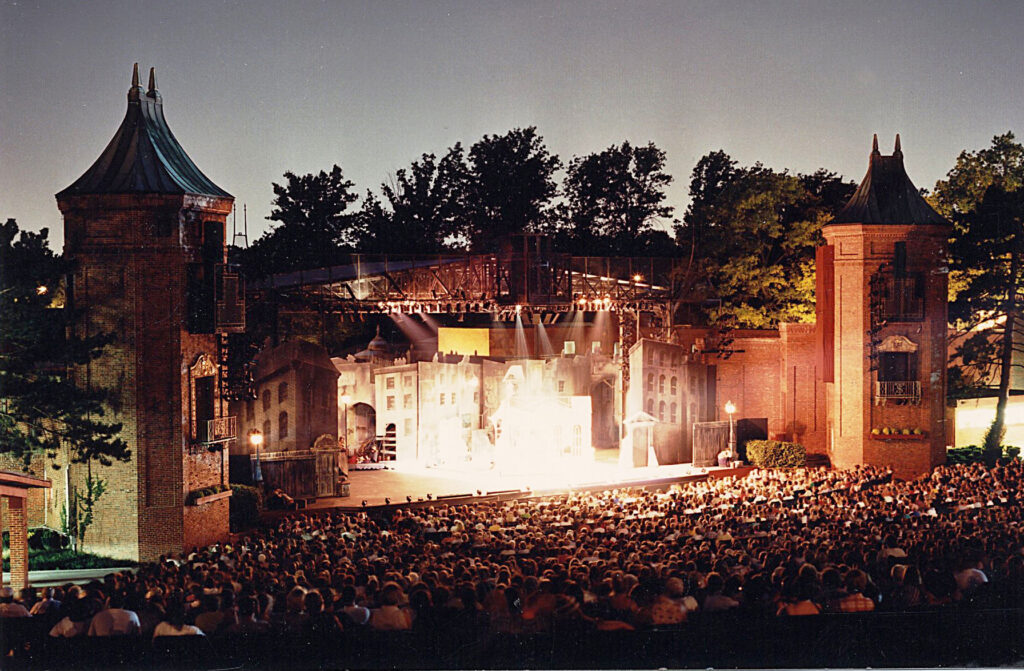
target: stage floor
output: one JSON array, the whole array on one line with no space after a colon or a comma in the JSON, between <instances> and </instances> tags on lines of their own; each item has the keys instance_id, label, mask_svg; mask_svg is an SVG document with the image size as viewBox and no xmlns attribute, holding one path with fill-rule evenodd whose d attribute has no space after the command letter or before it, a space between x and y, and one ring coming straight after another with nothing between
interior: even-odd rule
<instances>
[{"instance_id":1,"label":"stage floor","mask_svg":"<svg viewBox=\"0 0 1024 671\"><path fill-rule=\"evenodd\" d=\"M368 506L384 505L386 497L394 504L405 503L407 495L415 502L431 494L435 500L439 497L471 496L477 493L504 492L511 490L528 490L536 495L578 489L611 488L700 479L708 475L719 476L743 473L750 469L694 468L691 463L637 468L623 468L618 464L618 449L597 451L593 460L580 459L549 464L537 472L506 474L494 469L472 465L431 467L396 464L380 470L349 470L350 496L322 498L310 503L307 509L342 508L347 509L360 508L364 500Z\"/></svg>"}]
</instances>

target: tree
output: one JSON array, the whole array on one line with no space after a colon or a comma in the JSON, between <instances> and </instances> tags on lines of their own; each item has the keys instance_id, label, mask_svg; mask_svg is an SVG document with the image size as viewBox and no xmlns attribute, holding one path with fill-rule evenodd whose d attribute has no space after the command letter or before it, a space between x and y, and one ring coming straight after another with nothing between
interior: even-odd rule
<instances>
[{"instance_id":1,"label":"tree","mask_svg":"<svg viewBox=\"0 0 1024 671\"><path fill-rule=\"evenodd\" d=\"M495 251L502 240L513 234L542 229L547 222L551 202L557 191L554 174L562 165L560 159L550 153L534 127L514 129L501 136L485 136L470 148L468 171L464 184L463 200L467 208L467 219L463 228L455 232L475 251Z\"/></svg>"},{"instance_id":2,"label":"tree","mask_svg":"<svg viewBox=\"0 0 1024 671\"><path fill-rule=\"evenodd\" d=\"M664 169L666 154L652 143L641 147L633 147L628 141L619 146L612 146L602 152L574 158L569 165L563 187L566 204L561 210L562 227L566 230L570 247L575 253L631 255L650 253L655 224L672 216L674 208L664 204L665 190L674 179Z\"/></svg>"},{"instance_id":3,"label":"tree","mask_svg":"<svg viewBox=\"0 0 1024 671\"><path fill-rule=\"evenodd\" d=\"M717 325L768 328L784 321L808 321L814 317L814 253L821 240L820 229L846 202L856 186L823 169L809 175L791 175L786 172L777 172L760 164L739 168L727 154L718 150L702 157L691 174L691 203L677 231L677 241L691 260L677 284L684 294L710 299L714 304L706 310L708 318Z\"/></svg>"},{"instance_id":4,"label":"tree","mask_svg":"<svg viewBox=\"0 0 1024 671\"><path fill-rule=\"evenodd\" d=\"M374 203L364 203L364 212L368 212L372 218L386 217L388 223L379 229L387 240L375 240L370 244L384 251L410 254L448 251L455 245L466 242L457 240L467 218L465 199L466 191L467 168L461 144L456 143L439 162L434 154L424 154L407 169L398 170L391 181L380 187L390 209L389 213L375 207Z\"/></svg>"},{"instance_id":5,"label":"tree","mask_svg":"<svg viewBox=\"0 0 1024 671\"><path fill-rule=\"evenodd\" d=\"M97 358L111 338L107 335L77 336L71 328L72 316L64 304L61 279L69 270L68 264L49 249L46 228L38 233L20 231L13 218L0 225L0 338L0 453L18 459L27 467L34 456L44 454L54 458L63 447L67 449L73 463L88 463L95 460L104 465L131 458L126 442L118 436L121 425L103 421L106 390L76 387L71 371Z\"/></svg>"},{"instance_id":6,"label":"tree","mask_svg":"<svg viewBox=\"0 0 1024 671\"><path fill-rule=\"evenodd\" d=\"M995 418L985 438L985 454L990 463L1000 456L1006 409L1012 378L1015 354L1020 354L1023 313L1020 295L1024 281L1024 148L1010 132L993 138L991 147L974 152L962 151L946 178L936 184L931 201L954 225L950 248L951 291L950 320L957 329L955 359L950 371L950 387L954 395L971 395L997 378L996 389L997 402Z\"/></svg>"},{"instance_id":7,"label":"tree","mask_svg":"<svg viewBox=\"0 0 1024 671\"><path fill-rule=\"evenodd\" d=\"M280 222L280 226L266 233L241 254L242 263L247 275L257 277L293 270L323 267L337 263L340 252L350 251L367 235L359 227L360 219L348 211L349 206L359 198L353 191L354 183L345 179L340 166L334 165L331 171L299 176L291 172L284 173L287 184L272 184L275 197L269 220Z\"/></svg>"}]
</instances>

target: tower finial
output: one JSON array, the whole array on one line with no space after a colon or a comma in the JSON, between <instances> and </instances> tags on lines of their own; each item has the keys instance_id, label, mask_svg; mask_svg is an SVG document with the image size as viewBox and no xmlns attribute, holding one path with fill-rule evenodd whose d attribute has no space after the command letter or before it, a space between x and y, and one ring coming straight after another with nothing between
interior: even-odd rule
<instances>
[{"instance_id":1,"label":"tower finial","mask_svg":"<svg viewBox=\"0 0 1024 671\"><path fill-rule=\"evenodd\" d=\"M157 91L157 87L155 71L155 67L151 67L149 73L148 94L151 96Z\"/></svg>"},{"instance_id":2,"label":"tower finial","mask_svg":"<svg viewBox=\"0 0 1024 671\"><path fill-rule=\"evenodd\" d=\"M139 84L139 78L138 63L134 63L133 67L132 82L127 96L129 102L138 102L140 99L141 88Z\"/></svg>"},{"instance_id":3,"label":"tower finial","mask_svg":"<svg viewBox=\"0 0 1024 671\"><path fill-rule=\"evenodd\" d=\"M894 155L902 156L901 144L900 135L898 132L895 139Z\"/></svg>"},{"instance_id":4,"label":"tower finial","mask_svg":"<svg viewBox=\"0 0 1024 671\"><path fill-rule=\"evenodd\" d=\"M879 147L878 142L878 138L877 134L873 134L872 156L880 155Z\"/></svg>"}]
</instances>

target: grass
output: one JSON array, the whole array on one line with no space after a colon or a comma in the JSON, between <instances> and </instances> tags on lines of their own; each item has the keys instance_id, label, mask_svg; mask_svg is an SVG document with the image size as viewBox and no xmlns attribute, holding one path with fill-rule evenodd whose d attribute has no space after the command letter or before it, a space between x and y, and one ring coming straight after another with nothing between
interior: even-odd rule
<instances>
[{"instance_id":1,"label":"grass","mask_svg":"<svg viewBox=\"0 0 1024 671\"><path fill-rule=\"evenodd\" d=\"M115 567L134 565L132 561L96 555L87 553L77 554L69 549L29 549L29 570L48 570L85 569ZM3 571L10 571L9 553L6 549L3 554Z\"/></svg>"}]
</instances>

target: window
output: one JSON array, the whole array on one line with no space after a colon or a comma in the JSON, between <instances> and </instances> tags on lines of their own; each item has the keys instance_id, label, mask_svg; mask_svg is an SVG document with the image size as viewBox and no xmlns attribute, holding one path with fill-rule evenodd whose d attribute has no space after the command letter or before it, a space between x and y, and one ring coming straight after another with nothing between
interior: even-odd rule
<instances>
[{"instance_id":1,"label":"window","mask_svg":"<svg viewBox=\"0 0 1024 671\"><path fill-rule=\"evenodd\" d=\"M289 387L287 382L281 382L278 387L277 400L278 404L285 402L288 398Z\"/></svg>"},{"instance_id":2,"label":"window","mask_svg":"<svg viewBox=\"0 0 1024 671\"><path fill-rule=\"evenodd\" d=\"M647 376L647 391L654 391L654 372L649 372Z\"/></svg>"},{"instance_id":3,"label":"window","mask_svg":"<svg viewBox=\"0 0 1024 671\"><path fill-rule=\"evenodd\" d=\"M649 398L646 403L646 411L649 415L653 415L654 409L654 400Z\"/></svg>"},{"instance_id":4,"label":"window","mask_svg":"<svg viewBox=\"0 0 1024 671\"><path fill-rule=\"evenodd\" d=\"M665 420L665 416L666 404L663 400L659 403L658 420L664 422Z\"/></svg>"},{"instance_id":5,"label":"window","mask_svg":"<svg viewBox=\"0 0 1024 671\"><path fill-rule=\"evenodd\" d=\"M247 423L251 425L255 424L255 401L250 400L246 402L246 419Z\"/></svg>"},{"instance_id":6,"label":"window","mask_svg":"<svg viewBox=\"0 0 1024 671\"><path fill-rule=\"evenodd\" d=\"M403 409L411 409L413 405L412 400L412 394L405 394L403 397Z\"/></svg>"},{"instance_id":7,"label":"window","mask_svg":"<svg viewBox=\"0 0 1024 671\"><path fill-rule=\"evenodd\" d=\"M473 396L473 402L475 403L479 403L479 391L474 391Z\"/></svg>"},{"instance_id":8,"label":"window","mask_svg":"<svg viewBox=\"0 0 1024 671\"><path fill-rule=\"evenodd\" d=\"M884 315L885 319L892 321L920 321L924 315L924 276L920 273L898 273L894 276L888 277L885 282Z\"/></svg>"},{"instance_id":9,"label":"window","mask_svg":"<svg viewBox=\"0 0 1024 671\"><path fill-rule=\"evenodd\" d=\"M674 424L677 420L677 405L674 401L670 406L670 422Z\"/></svg>"},{"instance_id":10,"label":"window","mask_svg":"<svg viewBox=\"0 0 1024 671\"><path fill-rule=\"evenodd\" d=\"M262 410L266 413L270 410L271 404L271 393L269 389L264 389L261 395Z\"/></svg>"},{"instance_id":11,"label":"window","mask_svg":"<svg viewBox=\"0 0 1024 671\"><path fill-rule=\"evenodd\" d=\"M268 419L263 422L263 427L262 431L265 438L270 437L272 429L271 425L271 421Z\"/></svg>"},{"instance_id":12,"label":"window","mask_svg":"<svg viewBox=\"0 0 1024 671\"><path fill-rule=\"evenodd\" d=\"M654 354L653 349L648 347L646 350L646 362L652 366L654 362Z\"/></svg>"},{"instance_id":13,"label":"window","mask_svg":"<svg viewBox=\"0 0 1024 671\"><path fill-rule=\"evenodd\" d=\"M879 358L878 381L907 381L916 379L916 357L914 353L898 352L881 352Z\"/></svg>"},{"instance_id":14,"label":"window","mask_svg":"<svg viewBox=\"0 0 1024 671\"><path fill-rule=\"evenodd\" d=\"M665 375L660 375L659 378L658 392L662 394L665 392Z\"/></svg>"},{"instance_id":15,"label":"window","mask_svg":"<svg viewBox=\"0 0 1024 671\"><path fill-rule=\"evenodd\" d=\"M403 433L408 436L413 434L412 421L411 419L405 419L403 426Z\"/></svg>"},{"instance_id":16,"label":"window","mask_svg":"<svg viewBox=\"0 0 1024 671\"><path fill-rule=\"evenodd\" d=\"M385 385L386 389L395 389L395 376L388 376L385 381Z\"/></svg>"},{"instance_id":17,"label":"window","mask_svg":"<svg viewBox=\"0 0 1024 671\"><path fill-rule=\"evenodd\" d=\"M395 395L390 395L386 397L386 410L395 410Z\"/></svg>"},{"instance_id":18,"label":"window","mask_svg":"<svg viewBox=\"0 0 1024 671\"><path fill-rule=\"evenodd\" d=\"M450 402L453 406L454 405L456 404L456 395L453 391L450 395Z\"/></svg>"},{"instance_id":19,"label":"window","mask_svg":"<svg viewBox=\"0 0 1024 671\"><path fill-rule=\"evenodd\" d=\"M675 396L678 392L678 378L675 376L673 376L670 381L670 393Z\"/></svg>"},{"instance_id":20,"label":"window","mask_svg":"<svg viewBox=\"0 0 1024 671\"><path fill-rule=\"evenodd\" d=\"M278 430L279 439L283 439L287 438L288 434L288 416L287 412L281 412L279 415L279 432Z\"/></svg>"},{"instance_id":21,"label":"window","mask_svg":"<svg viewBox=\"0 0 1024 671\"><path fill-rule=\"evenodd\" d=\"M558 383L558 392L560 393L564 393L565 389L565 381L563 380L559 380Z\"/></svg>"},{"instance_id":22,"label":"window","mask_svg":"<svg viewBox=\"0 0 1024 671\"><path fill-rule=\"evenodd\" d=\"M446 394L442 391L439 396L439 405L445 405L445 400Z\"/></svg>"}]
</instances>

